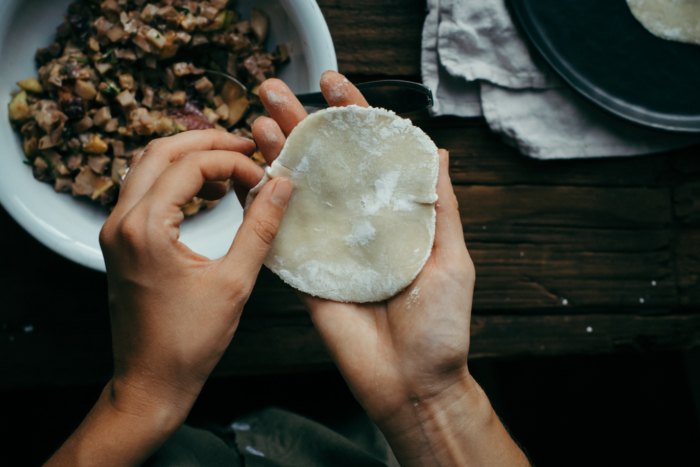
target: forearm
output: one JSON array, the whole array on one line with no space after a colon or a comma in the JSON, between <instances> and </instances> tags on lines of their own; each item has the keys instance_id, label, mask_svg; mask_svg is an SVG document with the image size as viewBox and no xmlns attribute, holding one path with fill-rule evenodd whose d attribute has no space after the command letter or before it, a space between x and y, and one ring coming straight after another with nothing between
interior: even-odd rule
<instances>
[{"instance_id":1,"label":"forearm","mask_svg":"<svg viewBox=\"0 0 700 467\"><path fill-rule=\"evenodd\" d=\"M530 467L529 461L510 436L495 413L486 395L470 375L454 384L450 388L427 400L417 400L407 403L392 420L381 427L402 467L435 466L487 466Z\"/></svg>"},{"instance_id":2,"label":"forearm","mask_svg":"<svg viewBox=\"0 0 700 467\"><path fill-rule=\"evenodd\" d=\"M133 400L123 400L133 396L123 393L121 401L115 398L113 382L111 380L101 393L97 402L83 422L64 444L45 465L49 467L64 466L133 466L140 465L146 460L175 432L184 421L188 411L154 400L150 404L145 398L139 397L137 403L132 404Z\"/></svg>"}]
</instances>

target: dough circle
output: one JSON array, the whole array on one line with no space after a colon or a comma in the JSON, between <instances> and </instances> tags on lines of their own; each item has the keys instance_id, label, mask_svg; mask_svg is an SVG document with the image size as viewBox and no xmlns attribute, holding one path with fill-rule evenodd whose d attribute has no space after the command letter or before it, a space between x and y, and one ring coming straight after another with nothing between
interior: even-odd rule
<instances>
[{"instance_id":1,"label":"dough circle","mask_svg":"<svg viewBox=\"0 0 700 467\"><path fill-rule=\"evenodd\" d=\"M266 266L295 288L315 296L342 302L370 302L388 299L409 285L421 270L431 253L434 238L436 191L439 162L437 148L430 138L410 122L385 109L353 106L324 109L307 117L291 132L279 157L267 170L263 181L250 192L246 209L265 183L274 177L283 176L290 178L295 187L279 231L264 262Z\"/></svg>"},{"instance_id":2,"label":"dough circle","mask_svg":"<svg viewBox=\"0 0 700 467\"><path fill-rule=\"evenodd\" d=\"M651 33L661 38L669 40L700 44L700 0L627 0L628 5L634 17Z\"/></svg>"}]
</instances>

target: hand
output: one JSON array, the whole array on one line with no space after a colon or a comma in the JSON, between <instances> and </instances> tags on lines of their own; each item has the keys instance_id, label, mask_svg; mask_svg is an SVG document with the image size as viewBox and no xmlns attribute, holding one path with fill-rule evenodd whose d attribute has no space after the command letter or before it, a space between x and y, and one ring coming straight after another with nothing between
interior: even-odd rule
<instances>
[{"instance_id":1,"label":"hand","mask_svg":"<svg viewBox=\"0 0 700 467\"><path fill-rule=\"evenodd\" d=\"M230 343L269 246L277 232L292 190L292 182L280 178L265 186L250 208L228 252L222 259L210 260L192 251L179 241L179 227L184 217L181 208L196 195L210 199L221 198L226 192L224 181L232 179L237 189L250 189L262 179L264 170L247 157L255 150L255 143L218 130L187 132L151 142L141 157L134 160L122 187L118 203L102 229L100 240L107 268L114 360L114 376L86 420L50 461L49 465L139 465L182 424L204 383Z\"/></svg>"},{"instance_id":2,"label":"hand","mask_svg":"<svg viewBox=\"0 0 700 467\"><path fill-rule=\"evenodd\" d=\"M230 342L270 244L277 232L292 189L291 181L283 179L265 191L265 196L253 205L246 216L227 255L217 260L210 260L192 251L179 241L179 227L184 217L180 208L196 195L220 198L227 192L221 182L232 178L234 183L248 189L259 182L265 172L247 156L255 150L254 142L215 130L189 132L151 142L139 159L135 160L124 182L118 203L99 235L107 267L115 365L114 387L158 394L163 401L180 405L188 409Z\"/></svg>"},{"instance_id":3,"label":"hand","mask_svg":"<svg viewBox=\"0 0 700 467\"><path fill-rule=\"evenodd\" d=\"M341 303L300 294L310 312L312 320L331 355L356 398L387 437L399 459L414 465L441 465L449 459L457 465L473 465L471 461L480 458L455 452L440 452L440 445L449 445L449 434L440 430L458 428L477 419L489 424L495 416L482 391L470 376L467 365L471 311L475 274L474 267L466 248L458 206L449 177L447 151L440 150L440 162L435 242L432 253L424 267L412 284L394 297L384 302L363 304ZM253 134L268 165L279 155L287 135L306 116L306 112L286 86L280 80L267 80L260 88L260 96L272 118L259 118L253 127ZM368 105L361 93L340 74L331 71L324 73L321 83L322 91L330 106ZM463 420L465 411L455 411L454 407L471 409L470 420ZM447 427L441 425L447 417L454 419ZM455 443L468 443L457 435ZM502 436L506 432L498 421L501 432L496 433Z\"/></svg>"},{"instance_id":4,"label":"hand","mask_svg":"<svg viewBox=\"0 0 700 467\"><path fill-rule=\"evenodd\" d=\"M440 149L436 235L433 251L422 271L408 288L386 302L362 304L339 303L302 294L302 298L309 309L314 323L356 397L374 420L383 420L397 411L397 405L431 398L457 379L467 378L470 315L475 274L473 264L465 246L457 201L450 183L447 167L447 152ZM287 135L307 114L282 81L268 80L260 87L260 97L274 119L259 118L253 127L253 133L268 164L278 156ZM358 90L339 73L325 72L321 82L322 91L331 106L359 105L368 108L367 102Z\"/></svg>"}]
</instances>

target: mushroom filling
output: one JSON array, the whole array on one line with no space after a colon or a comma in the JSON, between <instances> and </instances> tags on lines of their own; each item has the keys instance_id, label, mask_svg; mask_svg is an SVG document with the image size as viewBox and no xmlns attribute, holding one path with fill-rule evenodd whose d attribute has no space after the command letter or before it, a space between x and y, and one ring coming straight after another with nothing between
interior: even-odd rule
<instances>
[{"instance_id":1,"label":"mushroom filling","mask_svg":"<svg viewBox=\"0 0 700 467\"><path fill-rule=\"evenodd\" d=\"M139 154L152 139L190 130L214 128L252 139L250 128L255 119L266 113L257 94L259 86L264 80L275 76L276 69L290 58L284 44L268 54L264 46L269 31L269 17L254 7L250 21L243 21L229 0L192 1L171 0L149 3L145 0L83 0L70 4L63 24L58 27L55 42L35 52L39 76L18 82L21 91L14 93L9 108L9 117L14 129L21 134L24 153L36 179L52 183L56 192L70 192L74 196L86 196L110 209L116 204L120 186L135 155ZM195 198L182 208L186 216L217 203ZM246 85L248 92L233 82L205 70L228 73ZM262 157L256 152L254 159L262 164Z\"/></svg>"}]
</instances>

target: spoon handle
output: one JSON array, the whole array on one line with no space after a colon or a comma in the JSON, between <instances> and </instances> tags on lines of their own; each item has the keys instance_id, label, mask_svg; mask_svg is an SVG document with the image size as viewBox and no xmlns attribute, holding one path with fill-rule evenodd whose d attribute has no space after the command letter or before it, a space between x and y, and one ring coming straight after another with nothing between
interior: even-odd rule
<instances>
[{"instance_id":1,"label":"spoon handle","mask_svg":"<svg viewBox=\"0 0 700 467\"><path fill-rule=\"evenodd\" d=\"M380 80L355 85L360 90L370 106L384 108L399 113L405 113L429 109L433 104L432 92L429 88L419 83L399 80ZM328 104L321 92L300 94L296 96L303 105L312 107L327 108Z\"/></svg>"}]
</instances>

